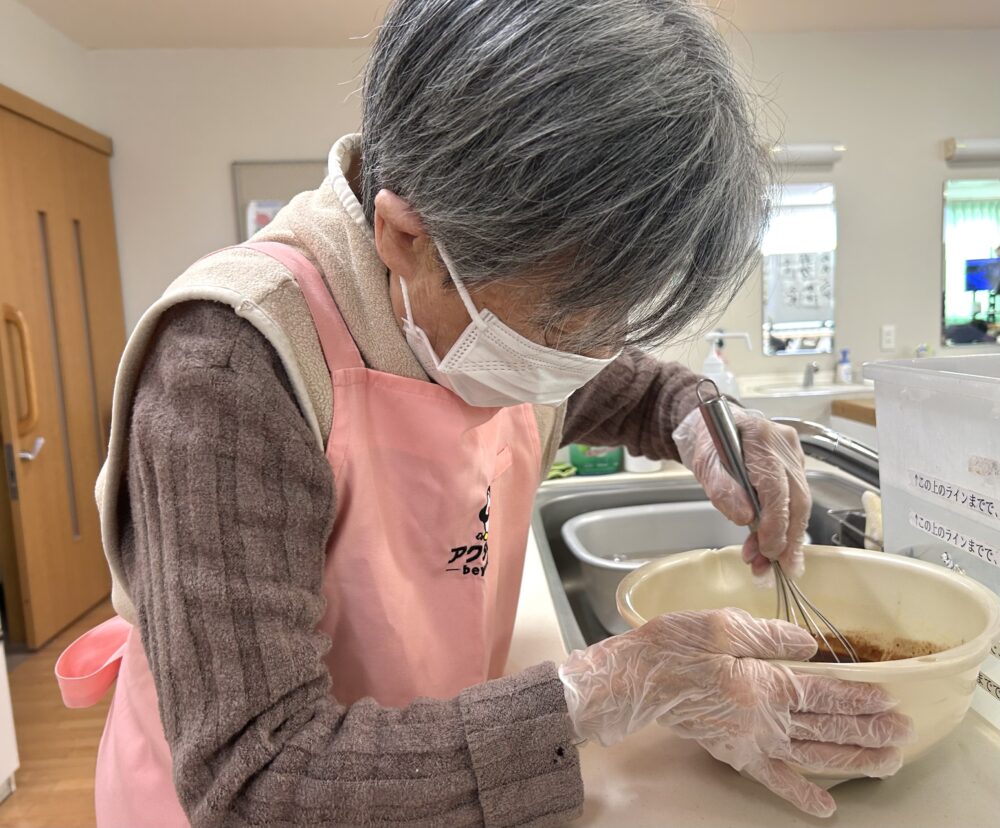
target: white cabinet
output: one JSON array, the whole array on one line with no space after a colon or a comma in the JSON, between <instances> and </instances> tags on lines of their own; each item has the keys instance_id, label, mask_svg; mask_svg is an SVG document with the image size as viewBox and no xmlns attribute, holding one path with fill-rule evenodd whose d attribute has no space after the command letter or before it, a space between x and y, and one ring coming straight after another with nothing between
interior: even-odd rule
<instances>
[{"instance_id":1,"label":"white cabinet","mask_svg":"<svg viewBox=\"0 0 1000 828\"><path fill-rule=\"evenodd\" d=\"M13 715L3 641L0 637L0 802L14 791L14 774L19 766L19 758L15 736Z\"/></svg>"}]
</instances>

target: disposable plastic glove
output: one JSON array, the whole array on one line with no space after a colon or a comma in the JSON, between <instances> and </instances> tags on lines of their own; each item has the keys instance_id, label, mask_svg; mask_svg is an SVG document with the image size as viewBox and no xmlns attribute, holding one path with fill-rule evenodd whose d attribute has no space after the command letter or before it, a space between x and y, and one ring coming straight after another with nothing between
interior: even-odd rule
<instances>
[{"instance_id":1,"label":"disposable plastic glove","mask_svg":"<svg viewBox=\"0 0 1000 828\"><path fill-rule=\"evenodd\" d=\"M732 406L733 416L741 436L745 464L761 505L761 519L758 529L749 536L743 547L743 559L750 564L754 576L765 576L772 560L777 560L789 576L800 577L804 569L801 550L811 510L811 498L804 467L805 459L796 432L791 428L773 423L758 413ZM672 435L682 461L702 485L714 506L728 518L739 525L750 525L755 517L750 501L740 485L726 470L716 450L700 410L696 409L688 414Z\"/></svg>"},{"instance_id":2,"label":"disposable plastic glove","mask_svg":"<svg viewBox=\"0 0 1000 828\"><path fill-rule=\"evenodd\" d=\"M782 621L756 619L741 609L726 609L665 614L637 629L572 653L560 669L570 716L578 735L609 746L656 719L682 737L694 739L716 758L740 770L807 813L827 817L836 810L832 796L786 764L791 761L815 773L835 771L874 777L890 776L902 766L899 747L913 736L909 719L891 711L894 703L878 686L793 673L788 668L763 659L806 660L816 653L816 643L804 629Z\"/></svg>"}]
</instances>

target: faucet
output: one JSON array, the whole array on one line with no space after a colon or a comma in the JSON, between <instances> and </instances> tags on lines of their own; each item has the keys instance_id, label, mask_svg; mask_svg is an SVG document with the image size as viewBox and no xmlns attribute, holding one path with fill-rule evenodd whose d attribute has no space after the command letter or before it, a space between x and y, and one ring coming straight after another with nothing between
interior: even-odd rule
<instances>
[{"instance_id":1,"label":"faucet","mask_svg":"<svg viewBox=\"0 0 1000 828\"><path fill-rule=\"evenodd\" d=\"M807 389L813 387L816 374L820 371L820 365L815 361L810 363L806 366L802 384L802 389Z\"/></svg>"},{"instance_id":2,"label":"faucet","mask_svg":"<svg viewBox=\"0 0 1000 828\"><path fill-rule=\"evenodd\" d=\"M878 451L820 424L796 418L782 417L774 417L773 422L793 428L798 434L800 443L804 454L819 459L856 477L876 488L880 486Z\"/></svg>"}]
</instances>

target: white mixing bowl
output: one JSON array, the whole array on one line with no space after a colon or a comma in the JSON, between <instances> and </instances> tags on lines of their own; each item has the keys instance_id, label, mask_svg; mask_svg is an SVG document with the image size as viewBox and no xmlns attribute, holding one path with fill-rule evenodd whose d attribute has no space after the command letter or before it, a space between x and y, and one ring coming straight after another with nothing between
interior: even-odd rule
<instances>
[{"instance_id":1,"label":"white mixing bowl","mask_svg":"<svg viewBox=\"0 0 1000 828\"><path fill-rule=\"evenodd\" d=\"M1000 637L1000 598L978 582L941 567L892 554L834 547L806 546L806 574L797 582L805 594L844 632L932 642L942 650L931 655L879 663L843 664L781 662L795 671L882 685L899 703L897 710L913 718L917 740L904 748L904 765L927 753L962 721L969 707L979 671L993 643ZM628 575L620 584L617 595L619 612L633 628L658 615L676 611L739 607L758 617L775 617L775 591L755 586L736 546L720 549L686 552L647 564ZM820 782L830 785L851 777L824 776Z\"/></svg>"}]
</instances>

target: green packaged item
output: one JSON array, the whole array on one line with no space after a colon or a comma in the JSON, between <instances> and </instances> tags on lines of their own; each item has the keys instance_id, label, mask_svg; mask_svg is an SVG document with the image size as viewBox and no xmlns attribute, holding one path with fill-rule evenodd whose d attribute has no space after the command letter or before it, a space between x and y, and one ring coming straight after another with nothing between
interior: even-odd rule
<instances>
[{"instance_id":1,"label":"green packaged item","mask_svg":"<svg viewBox=\"0 0 1000 828\"><path fill-rule=\"evenodd\" d=\"M547 474L547 480L569 478L577 474L577 469L572 465L568 463L554 463Z\"/></svg>"},{"instance_id":2,"label":"green packaged item","mask_svg":"<svg viewBox=\"0 0 1000 828\"><path fill-rule=\"evenodd\" d=\"M624 451L621 447L610 448L612 447L591 446L580 444L570 444L570 461L580 475L595 475L615 473L621 471Z\"/></svg>"}]
</instances>

